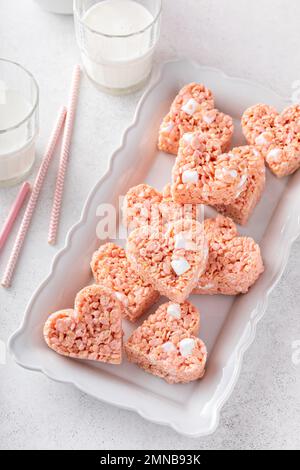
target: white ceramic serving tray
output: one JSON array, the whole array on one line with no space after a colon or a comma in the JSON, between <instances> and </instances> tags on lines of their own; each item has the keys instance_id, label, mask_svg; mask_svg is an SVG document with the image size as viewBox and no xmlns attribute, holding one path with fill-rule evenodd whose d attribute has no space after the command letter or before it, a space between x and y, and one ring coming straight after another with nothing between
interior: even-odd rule
<instances>
[{"instance_id":1,"label":"white ceramic serving tray","mask_svg":"<svg viewBox=\"0 0 300 470\"><path fill-rule=\"evenodd\" d=\"M266 270L248 294L236 297L214 296L192 296L191 300L200 309L202 323L200 336L208 346L209 356L206 375L202 380L189 384L170 385L144 372L125 360L121 366L110 366L87 361L73 360L58 355L46 347L42 334L43 323L51 312L72 306L76 292L91 282L89 263L92 253L99 243L96 237L96 228L99 218L96 214L97 206L102 202L117 204L119 195L124 195L130 187L142 182L146 182L160 189L169 181L175 157L157 151L156 144L160 121L168 109L173 98L182 86L191 81L202 82L214 92L217 107L234 118L236 128L234 144L245 144L239 125L240 116L248 106L260 102L271 104L281 110L290 103L272 91L252 82L227 76L219 71L184 60L171 62L163 66L140 101L133 123L124 134L122 144L112 157L108 171L91 192L83 210L81 220L69 232L65 247L55 257L50 274L34 294L26 310L21 328L10 338L10 349L17 363L26 368L42 372L54 380L73 384L82 391L110 404L135 411L148 420L170 426L181 433L190 436L202 436L213 432L217 427L221 408L230 395L238 378L244 353L254 339L257 322L265 312L269 295L284 270L292 242L299 235L300 205L300 171L288 179L278 180L268 172L266 189L263 198L247 226L241 229L241 233L250 235L260 242ZM126 336L132 330L131 326L124 324ZM207 209L208 215L213 214L213 209Z\"/></svg>"}]
</instances>

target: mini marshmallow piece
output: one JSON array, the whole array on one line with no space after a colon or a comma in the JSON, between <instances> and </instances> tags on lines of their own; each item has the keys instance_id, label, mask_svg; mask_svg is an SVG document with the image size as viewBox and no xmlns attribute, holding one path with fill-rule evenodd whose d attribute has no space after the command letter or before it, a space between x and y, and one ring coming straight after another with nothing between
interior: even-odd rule
<instances>
[{"instance_id":1,"label":"mini marshmallow piece","mask_svg":"<svg viewBox=\"0 0 300 470\"><path fill-rule=\"evenodd\" d=\"M186 239L183 233L180 233L175 235L175 245L174 245L176 249L186 249L187 240Z\"/></svg>"},{"instance_id":2,"label":"mini marshmallow piece","mask_svg":"<svg viewBox=\"0 0 300 470\"><path fill-rule=\"evenodd\" d=\"M146 207L142 207L140 211L140 215L145 218L148 218L149 216L149 212L147 208Z\"/></svg>"},{"instance_id":3,"label":"mini marshmallow piece","mask_svg":"<svg viewBox=\"0 0 300 470\"><path fill-rule=\"evenodd\" d=\"M181 308L179 304L178 304L172 303L174 304L170 304L167 308L167 314L175 318L180 319L181 317Z\"/></svg>"},{"instance_id":4,"label":"mini marshmallow piece","mask_svg":"<svg viewBox=\"0 0 300 470\"><path fill-rule=\"evenodd\" d=\"M195 251L197 250L197 246L196 245L191 239L188 233L181 232L181 233L175 235L175 249L182 249L186 250Z\"/></svg>"},{"instance_id":5,"label":"mini marshmallow piece","mask_svg":"<svg viewBox=\"0 0 300 470\"><path fill-rule=\"evenodd\" d=\"M171 342L169 341L167 342L162 345L162 350L163 348L164 352L165 352L169 353L167 352L175 351L176 349L175 345Z\"/></svg>"},{"instance_id":6,"label":"mini marshmallow piece","mask_svg":"<svg viewBox=\"0 0 300 470\"><path fill-rule=\"evenodd\" d=\"M190 265L187 260L183 257L181 257L171 261L171 264L172 268L177 275L179 276L183 274L190 269Z\"/></svg>"},{"instance_id":7,"label":"mini marshmallow piece","mask_svg":"<svg viewBox=\"0 0 300 470\"><path fill-rule=\"evenodd\" d=\"M239 188L243 187L246 182L248 177L247 173L245 173L241 176L240 181L238 185L238 189Z\"/></svg>"},{"instance_id":8,"label":"mini marshmallow piece","mask_svg":"<svg viewBox=\"0 0 300 470\"><path fill-rule=\"evenodd\" d=\"M184 133L182 138L183 138L184 141L188 143L191 142L191 141L193 137L193 133L191 132L186 132L188 133Z\"/></svg>"},{"instance_id":9,"label":"mini marshmallow piece","mask_svg":"<svg viewBox=\"0 0 300 470\"><path fill-rule=\"evenodd\" d=\"M195 340L191 338L184 338L179 342L179 346L180 352L183 357L185 357L191 354L192 354L193 350L195 346Z\"/></svg>"},{"instance_id":10,"label":"mini marshmallow piece","mask_svg":"<svg viewBox=\"0 0 300 470\"><path fill-rule=\"evenodd\" d=\"M223 171L224 169L217 168L215 172L215 178L221 180L224 178L224 173Z\"/></svg>"},{"instance_id":11,"label":"mini marshmallow piece","mask_svg":"<svg viewBox=\"0 0 300 470\"><path fill-rule=\"evenodd\" d=\"M236 200L242 194L245 189L244 187L248 180L248 178L247 174L243 174L238 185L238 190L236 194Z\"/></svg>"},{"instance_id":12,"label":"mini marshmallow piece","mask_svg":"<svg viewBox=\"0 0 300 470\"><path fill-rule=\"evenodd\" d=\"M275 148L271 150L270 151L267 155L268 160L270 158L274 161L276 161L280 159L281 153L282 152L281 149L277 148Z\"/></svg>"},{"instance_id":13,"label":"mini marshmallow piece","mask_svg":"<svg viewBox=\"0 0 300 470\"><path fill-rule=\"evenodd\" d=\"M167 132L167 133L171 131L173 129L174 125L174 123L172 122L170 122L165 125L161 127L161 131L163 132Z\"/></svg>"},{"instance_id":14,"label":"mini marshmallow piece","mask_svg":"<svg viewBox=\"0 0 300 470\"><path fill-rule=\"evenodd\" d=\"M204 122L208 124L209 125L213 123L215 121L216 117L216 113L212 113L208 114L204 114L203 117Z\"/></svg>"},{"instance_id":15,"label":"mini marshmallow piece","mask_svg":"<svg viewBox=\"0 0 300 470\"><path fill-rule=\"evenodd\" d=\"M199 110L200 106L198 102L192 98L190 98L181 108L184 112L191 116L192 115L198 110Z\"/></svg>"},{"instance_id":16,"label":"mini marshmallow piece","mask_svg":"<svg viewBox=\"0 0 300 470\"><path fill-rule=\"evenodd\" d=\"M236 178L238 174L236 170L230 170L229 173L232 178Z\"/></svg>"},{"instance_id":17,"label":"mini marshmallow piece","mask_svg":"<svg viewBox=\"0 0 300 470\"><path fill-rule=\"evenodd\" d=\"M126 306L128 306L128 300L126 295L120 292L116 291L115 294L116 298Z\"/></svg>"},{"instance_id":18,"label":"mini marshmallow piece","mask_svg":"<svg viewBox=\"0 0 300 470\"><path fill-rule=\"evenodd\" d=\"M233 169L234 170L230 170L226 168L217 168L215 172L215 177L220 180L223 180L226 176L230 176L230 177L235 179L238 175L237 171Z\"/></svg>"},{"instance_id":19,"label":"mini marshmallow piece","mask_svg":"<svg viewBox=\"0 0 300 470\"><path fill-rule=\"evenodd\" d=\"M185 170L182 174L182 182L185 183L191 182L192 183L197 183L199 178L198 173L196 170Z\"/></svg>"},{"instance_id":20,"label":"mini marshmallow piece","mask_svg":"<svg viewBox=\"0 0 300 470\"><path fill-rule=\"evenodd\" d=\"M201 289L205 290L207 289L211 289L215 287L215 284L213 283L209 283L207 284L206 284L202 286L201 285Z\"/></svg>"},{"instance_id":21,"label":"mini marshmallow piece","mask_svg":"<svg viewBox=\"0 0 300 470\"><path fill-rule=\"evenodd\" d=\"M256 137L255 142L258 145L264 145L269 144L272 138L273 137L269 134L270 133L264 132L263 133Z\"/></svg>"}]
</instances>

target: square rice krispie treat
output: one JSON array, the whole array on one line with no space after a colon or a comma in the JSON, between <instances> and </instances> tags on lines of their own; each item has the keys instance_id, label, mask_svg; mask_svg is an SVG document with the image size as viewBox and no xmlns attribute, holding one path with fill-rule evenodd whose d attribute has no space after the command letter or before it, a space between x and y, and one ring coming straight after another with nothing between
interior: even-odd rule
<instances>
[{"instance_id":1,"label":"square rice krispie treat","mask_svg":"<svg viewBox=\"0 0 300 470\"><path fill-rule=\"evenodd\" d=\"M260 200L265 186L265 168L264 159L260 151L256 148L252 146L242 146L233 149L230 153L238 155L240 158L245 160L247 168L244 174L244 179L241 181L238 195L232 203L227 205L223 204L219 205L215 205L216 210L222 214L231 218L237 223L244 226L248 221L254 209Z\"/></svg>"},{"instance_id":2,"label":"square rice krispie treat","mask_svg":"<svg viewBox=\"0 0 300 470\"><path fill-rule=\"evenodd\" d=\"M257 104L247 109L242 116L242 126L245 137L249 143L259 148L263 155L270 169L277 177L281 177L289 175L296 171L300 166L300 105L297 104L287 107L280 115L273 106L262 104Z\"/></svg>"},{"instance_id":3,"label":"square rice krispie treat","mask_svg":"<svg viewBox=\"0 0 300 470\"><path fill-rule=\"evenodd\" d=\"M131 321L135 321L156 302L159 296L158 292L153 289L151 285L143 280L132 267L128 261L124 249L112 243L106 243L99 248L93 255L91 263L91 267L95 281L99 284L107 286L114 291L120 301L124 303L126 317Z\"/></svg>"},{"instance_id":4,"label":"square rice krispie treat","mask_svg":"<svg viewBox=\"0 0 300 470\"><path fill-rule=\"evenodd\" d=\"M186 299L191 291L197 284L199 276L205 271L207 262L208 250L206 239L204 234L203 225L194 220L183 219L159 228L159 230L151 230L151 227L140 227L131 232L127 240L126 251L127 257L133 267L146 283L150 283L154 289L166 296L175 303L182 303Z\"/></svg>"},{"instance_id":5,"label":"square rice krispie treat","mask_svg":"<svg viewBox=\"0 0 300 470\"><path fill-rule=\"evenodd\" d=\"M221 147L222 151L226 151L230 144L233 133L233 122L231 117L214 108L214 101L211 91L202 84L190 83L181 89L172 104L169 112L164 118L160 127L159 134L158 146L160 150L177 155L179 145L179 141L183 134L198 130L207 135L210 139L218 141Z\"/></svg>"},{"instance_id":6,"label":"square rice krispie treat","mask_svg":"<svg viewBox=\"0 0 300 470\"><path fill-rule=\"evenodd\" d=\"M231 204L239 194L246 177L247 165L247 161L241 157L238 152L234 152L222 153L221 149L217 141L208 140L206 136L198 132L190 134L184 134L180 142L179 151L172 172L172 196L175 202L179 203L202 204L212 205L219 204Z\"/></svg>"},{"instance_id":7,"label":"square rice krispie treat","mask_svg":"<svg viewBox=\"0 0 300 470\"><path fill-rule=\"evenodd\" d=\"M205 272L199 279L197 287L193 292L200 294L213 294L236 295L242 293L246 293L259 277L264 269L263 263L259 246L252 238L239 236L235 225L231 219L219 215L214 219L209 219L205 220L204 225L206 236L209 246L209 252L208 265Z\"/></svg>"},{"instance_id":8,"label":"square rice krispie treat","mask_svg":"<svg viewBox=\"0 0 300 470\"><path fill-rule=\"evenodd\" d=\"M99 285L92 285L84 288L76 296L74 309L67 309L56 312L50 315L44 326L44 337L46 342L49 347L59 354L79 359L86 359L115 364L120 364L122 360L122 338L123 336L121 319L124 309L123 305L116 297L114 292L107 288Z\"/></svg>"},{"instance_id":9,"label":"square rice krispie treat","mask_svg":"<svg viewBox=\"0 0 300 470\"><path fill-rule=\"evenodd\" d=\"M133 333L125 344L125 351L129 360L150 373L163 378L170 383L186 383L201 378L204 374L207 355L206 347L202 341L196 337L199 330L199 314L196 308L188 302L180 304L174 304L170 302L160 306L156 312L152 315L136 330Z\"/></svg>"}]
</instances>

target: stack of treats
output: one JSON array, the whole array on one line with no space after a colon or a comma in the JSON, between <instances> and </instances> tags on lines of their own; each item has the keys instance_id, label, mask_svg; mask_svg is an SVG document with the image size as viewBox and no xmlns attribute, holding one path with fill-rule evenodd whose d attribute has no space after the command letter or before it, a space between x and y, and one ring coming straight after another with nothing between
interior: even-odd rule
<instances>
[{"instance_id":1,"label":"stack of treats","mask_svg":"<svg viewBox=\"0 0 300 470\"><path fill-rule=\"evenodd\" d=\"M300 167L300 106L291 106L280 114L273 107L262 104L255 105L245 111L240 122L248 145L230 148L234 129L232 118L215 108L212 92L202 84L192 83L182 87L161 123L158 139L158 148L175 156L171 182L162 191L143 183L129 189L124 199L123 222L129 233L125 249L110 242L102 245L93 255L91 262L94 284L86 287L77 294L74 307L51 314L44 325L44 336L48 346L58 353L73 358L88 359L120 365L124 350L129 361L146 371L171 383L186 383L203 377L207 358L207 349L199 337L200 315L196 307L187 300L191 293L201 295L232 295L245 294L263 272L264 267L259 246L252 238L239 235L236 223L245 226L261 197L265 186L265 162L277 177L288 176ZM122 321L126 319L135 323L152 308L162 294L169 300L162 304L137 327L123 345ZM213 206L219 214L215 218L201 219L203 205Z\"/></svg>"}]
</instances>

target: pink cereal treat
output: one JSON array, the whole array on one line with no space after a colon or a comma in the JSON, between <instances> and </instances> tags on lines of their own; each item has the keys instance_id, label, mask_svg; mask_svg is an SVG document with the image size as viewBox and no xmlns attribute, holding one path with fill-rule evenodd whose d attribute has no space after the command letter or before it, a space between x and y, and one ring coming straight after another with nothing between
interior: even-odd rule
<instances>
[{"instance_id":1,"label":"pink cereal treat","mask_svg":"<svg viewBox=\"0 0 300 470\"><path fill-rule=\"evenodd\" d=\"M125 344L125 351L129 361L134 363L148 372L164 379L169 383L187 383L200 378L204 375L207 352L204 343L197 336L199 329L199 314L196 308L188 302L180 304L173 304L170 302L160 306L156 312L152 315L136 330L133 333Z\"/></svg>"},{"instance_id":2,"label":"pink cereal treat","mask_svg":"<svg viewBox=\"0 0 300 470\"><path fill-rule=\"evenodd\" d=\"M160 340L168 339L171 331L184 330L191 334L196 336L199 334L200 326L200 314L196 307L191 303L187 301L180 304L169 301L160 305L154 313L150 315L134 333L135 340L139 339L138 338L137 332L146 332L146 330L150 329L152 333L153 341L150 341L151 345L157 345L156 339ZM164 335L155 332L159 329L164 332Z\"/></svg>"},{"instance_id":3,"label":"pink cereal treat","mask_svg":"<svg viewBox=\"0 0 300 470\"><path fill-rule=\"evenodd\" d=\"M255 146L242 146L233 149L231 153L237 154L246 163L246 171L238 189L237 196L233 202L227 205L223 204L215 205L216 210L222 214L231 218L237 223L244 226L248 221L256 206L260 200L265 186L265 165L262 153Z\"/></svg>"},{"instance_id":4,"label":"pink cereal treat","mask_svg":"<svg viewBox=\"0 0 300 470\"><path fill-rule=\"evenodd\" d=\"M133 267L146 283L150 283L154 289L167 297L174 302L181 303L185 301L191 291L197 284L199 276L205 271L207 262L208 252L207 242L204 233L203 225L194 220L183 219L160 227L159 230L153 230L148 227L140 227L131 232L127 240L126 251L127 257Z\"/></svg>"},{"instance_id":5,"label":"pink cereal treat","mask_svg":"<svg viewBox=\"0 0 300 470\"><path fill-rule=\"evenodd\" d=\"M162 193L147 184L141 184L131 188L125 196L123 204L123 222L124 226L130 229L134 229L140 226L150 225L154 226L158 223L163 224L184 218L189 218L198 219L200 216L200 208L195 205L175 203L172 198L171 191L171 185L167 184L163 189Z\"/></svg>"},{"instance_id":6,"label":"pink cereal treat","mask_svg":"<svg viewBox=\"0 0 300 470\"><path fill-rule=\"evenodd\" d=\"M206 271L199 279L198 285L194 292L200 294L211 294L236 295L242 293L246 293L262 273L264 268L259 246L252 238L239 236L235 225L231 219L219 215L214 219L207 219L204 223L205 230L209 245L209 251L208 266Z\"/></svg>"},{"instance_id":7,"label":"pink cereal treat","mask_svg":"<svg viewBox=\"0 0 300 470\"><path fill-rule=\"evenodd\" d=\"M163 197L161 193L154 188L146 184L140 184L129 189L124 199L122 211L123 217L123 224L131 230L143 225L148 225L157 221L160 221L161 216L160 207Z\"/></svg>"},{"instance_id":8,"label":"pink cereal treat","mask_svg":"<svg viewBox=\"0 0 300 470\"><path fill-rule=\"evenodd\" d=\"M173 154L177 155L180 138L186 133L193 132L197 130L203 132L212 139L218 141L224 152L229 146L233 132L233 122L231 117L221 112L214 108L214 103L211 91L202 84L190 83L181 89L172 104L169 112L164 118L160 126L158 144L159 149Z\"/></svg>"},{"instance_id":9,"label":"pink cereal treat","mask_svg":"<svg viewBox=\"0 0 300 470\"><path fill-rule=\"evenodd\" d=\"M159 294L154 290L150 284L143 281L129 263L126 256L125 250L113 243L106 243L99 248L93 255L91 263L91 267L93 274L96 283L103 285L113 290L118 299L122 302L125 308L125 315L130 321L134 322L157 301Z\"/></svg>"},{"instance_id":10,"label":"pink cereal treat","mask_svg":"<svg viewBox=\"0 0 300 470\"><path fill-rule=\"evenodd\" d=\"M114 292L107 288L99 285L92 285L84 288L76 296L74 309L67 309L56 312L50 315L45 324L43 332L45 340L48 346L59 354L73 358L82 359L86 359L115 364L120 364L122 360L122 340L123 334L122 330L121 317L124 307L115 296Z\"/></svg>"},{"instance_id":11,"label":"pink cereal treat","mask_svg":"<svg viewBox=\"0 0 300 470\"><path fill-rule=\"evenodd\" d=\"M177 203L173 200L171 188L171 184L168 183L163 189L162 193L163 197L162 201L160 205L160 209L162 214L162 219L167 222L179 220L184 218L189 219L200 220L201 216L201 205L193 204L185 204Z\"/></svg>"},{"instance_id":12,"label":"pink cereal treat","mask_svg":"<svg viewBox=\"0 0 300 470\"><path fill-rule=\"evenodd\" d=\"M213 204L230 204L236 198L245 179L247 167L246 163L237 152L222 153L221 148L217 141L210 140L199 132L189 134L185 134L180 141L179 150L172 172L172 196L175 202L182 203L215 205Z\"/></svg>"},{"instance_id":13,"label":"pink cereal treat","mask_svg":"<svg viewBox=\"0 0 300 470\"><path fill-rule=\"evenodd\" d=\"M277 177L281 177L289 175L296 171L300 166L300 105L294 105L287 107L280 115L274 107L263 104L257 104L247 109L242 116L242 126L245 137L250 144L255 145L260 149L270 169Z\"/></svg>"},{"instance_id":14,"label":"pink cereal treat","mask_svg":"<svg viewBox=\"0 0 300 470\"><path fill-rule=\"evenodd\" d=\"M238 235L238 231L236 226L232 219L228 217L225 217L221 215L217 215L217 217L213 218L209 218L204 221L204 228L207 240L210 248L215 244L221 244L226 243L231 240Z\"/></svg>"}]
</instances>

